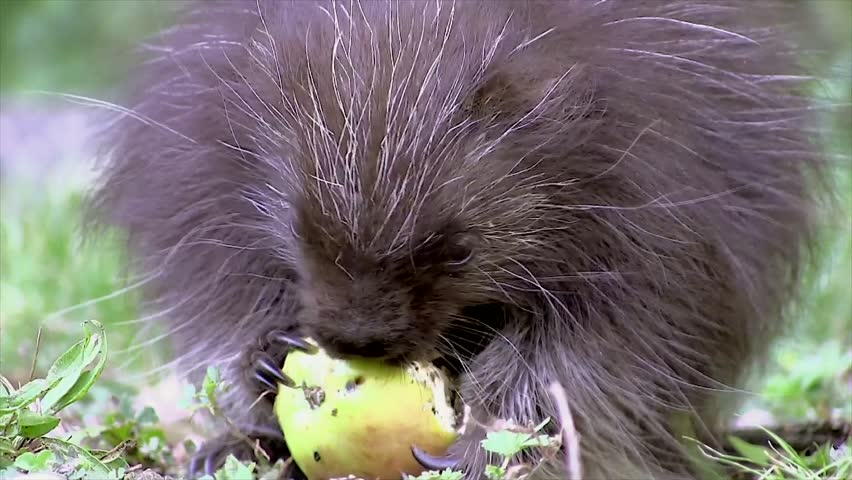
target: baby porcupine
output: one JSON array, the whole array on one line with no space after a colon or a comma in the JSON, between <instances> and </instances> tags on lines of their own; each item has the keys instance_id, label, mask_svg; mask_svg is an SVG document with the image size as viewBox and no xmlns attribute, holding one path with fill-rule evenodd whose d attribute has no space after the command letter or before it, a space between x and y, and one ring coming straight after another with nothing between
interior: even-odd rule
<instances>
[{"instance_id":1,"label":"baby porcupine","mask_svg":"<svg viewBox=\"0 0 852 480\"><path fill-rule=\"evenodd\" d=\"M792 295L812 233L808 179L823 172L814 132L792 28L796 8L787 2L755 0L400 2L234 0L194 4L176 27L149 42L151 57L132 75L130 114L118 118L104 139L108 161L90 204L97 219L127 230L135 268L154 275L145 292L151 308L165 319L189 372L219 365L235 388L226 403L230 417L275 458L288 455L271 411L271 396L247 409L263 390L285 381L277 371L286 353L309 335L334 354L357 354L396 361L442 358L459 370L462 396L479 420L499 418L530 425L557 413L547 387L554 381L565 387L579 435L586 478L690 478L693 474L674 424L685 417L702 438L711 439L744 376L782 326L784 304ZM485 460L479 429L453 446L451 458L473 478L480 477ZM228 452L249 456L252 448L227 435L206 445L194 463L193 472L214 469ZM535 478L565 478L560 460L536 470Z\"/></svg>"}]
</instances>

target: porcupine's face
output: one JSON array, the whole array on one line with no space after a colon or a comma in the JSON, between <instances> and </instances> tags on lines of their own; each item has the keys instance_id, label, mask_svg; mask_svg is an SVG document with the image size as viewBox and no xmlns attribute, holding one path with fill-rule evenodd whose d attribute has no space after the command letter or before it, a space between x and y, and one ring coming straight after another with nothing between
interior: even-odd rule
<instances>
[{"instance_id":1,"label":"porcupine's face","mask_svg":"<svg viewBox=\"0 0 852 480\"><path fill-rule=\"evenodd\" d=\"M356 355L393 359L431 357L442 349L441 342L449 341L440 337L461 312L461 307L476 301L471 293L464 288L463 279L475 260L477 245L477 236L459 226L448 225L430 232L421 237L400 242L396 251L380 251L359 243L338 242L329 231L308 221L301 232L303 253L302 281L300 285L300 297L302 301L301 321L309 334L335 355ZM399 232L399 224L391 224L388 235Z\"/></svg>"},{"instance_id":2,"label":"porcupine's face","mask_svg":"<svg viewBox=\"0 0 852 480\"><path fill-rule=\"evenodd\" d=\"M286 59L289 69L283 83L287 101L279 107L286 127L265 136L284 140L264 151L279 151L286 164L283 189L292 208L288 216L297 281L301 327L331 352L394 359L430 357L434 355L467 356L494 332L507 299L507 268L523 268L520 252L535 243L540 202L547 202L541 185L558 180L542 169L538 153L566 122L549 122L547 128L533 127L552 108L564 118L563 105L544 101L553 83L523 80L529 66L520 61L507 65L510 54L526 37L498 38L509 14L466 10L453 13L439 4L415 2L398 6L414 10L404 14L365 4L363 15L338 15L332 23L342 45L335 49L332 34L293 34L307 50L292 50ZM544 111L524 116L535 107Z\"/></svg>"},{"instance_id":3,"label":"porcupine's face","mask_svg":"<svg viewBox=\"0 0 852 480\"><path fill-rule=\"evenodd\" d=\"M343 34L357 36L336 59L323 52L310 58L311 77L305 76L291 104L290 159L299 175L292 227L297 248L298 294L301 306L299 322L307 333L334 354L352 354L396 360L428 358L460 348L461 338L487 332L490 327L478 324L472 310L489 303L492 286L481 263L489 257L488 231L482 227L492 218L492 197L482 192L491 189L503 168L494 164L484 176L480 163L488 147L482 140L482 125L472 120L469 107L482 82L483 50L472 45L452 44L463 40L456 34L424 37L391 47L383 42L396 37L382 30L400 28L417 38L423 25L397 25L382 14L372 18L368 12ZM432 12L441 28L458 29L444 11ZM470 50L466 55L444 53L459 48ZM377 42L359 38L376 32ZM404 18L419 22L419 15Z\"/></svg>"}]
</instances>

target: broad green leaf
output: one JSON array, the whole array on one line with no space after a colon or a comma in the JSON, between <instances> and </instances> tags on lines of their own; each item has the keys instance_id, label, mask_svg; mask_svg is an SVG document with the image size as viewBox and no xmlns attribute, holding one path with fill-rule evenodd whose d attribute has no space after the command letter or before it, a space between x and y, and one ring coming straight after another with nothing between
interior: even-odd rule
<instances>
[{"instance_id":1,"label":"broad green leaf","mask_svg":"<svg viewBox=\"0 0 852 480\"><path fill-rule=\"evenodd\" d=\"M481 441L482 447L493 453L496 453L508 458L513 456L525 449L530 447L545 446L550 445L551 441L549 437L545 435L538 435L534 437L531 434L523 432L514 432L503 430L504 431L489 432L485 440Z\"/></svg>"},{"instance_id":2,"label":"broad green leaf","mask_svg":"<svg viewBox=\"0 0 852 480\"><path fill-rule=\"evenodd\" d=\"M107 357L104 349L99 361L94 370L89 370L82 372L76 383L73 386L59 401L54 407L54 411L59 411L67 406L76 402L86 395L91 388L95 383L104 369Z\"/></svg>"},{"instance_id":3,"label":"broad green leaf","mask_svg":"<svg viewBox=\"0 0 852 480\"><path fill-rule=\"evenodd\" d=\"M42 408L48 411L52 411L52 407L75 385L85 367L83 353L89 338L88 334L86 339L79 342L62 354L50 368L46 377L47 381L51 383L50 390L46 393L42 399Z\"/></svg>"},{"instance_id":4,"label":"broad green leaf","mask_svg":"<svg viewBox=\"0 0 852 480\"><path fill-rule=\"evenodd\" d=\"M729 436L729 441L732 447L741 455L746 459L751 462L761 466L768 466L771 460L771 459L766 450L762 447L751 444L733 436Z\"/></svg>"},{"instance_id":5,"label":"broad green leaf","mask_svg":"<svg viewBox=\"0 0 852 480\"><path fill-rule=\"evenodd\" d=\"M41 437L54 429L59 424L60 419L54 416L41 414L28 410L24 410L20 412L18 420L20 430L19 434L25 438L32 439Z\"/></svg>"},{"instance_id":6,"label":"broad green leaf","mask_svg":"<svg viewBox=\"0 0 852 480\"><path fill-rule=\"evenodd\" d=\"M255 480L255 475L254 471L255 467L255 463L250 463L246 466L238 460L231 454L227 458L223 467L218 470L215 475L216 480Z\"/></svg>"},{"instance_id":7,"label":"broad green leaf","mask_svg":"<svg viewBox=\"0 0 852 480\"><path fill-rule=\"evenodd\" d=\"M48 450L45 450L36 454L30 452L26 452L22 454L15 459L14 466L19 469L30 473L48 470L51 464L55 462L54 453Z\"/></svg>"},{"instance_id":8,"label":"broad green leaf","mask_svg":"<svg viewBox=\"0 0 852 480\"><path fill-rule=\"evenodd\" d=\"M78 457L82 466L91 472L91 478L102 478L110 476L111 470L106 465L93 455L87 449L66 441L57 438L45 437L40 440L53 450L61 452L64 456L71 457Z\"/></svg>"},{"instance_id":9,"label":"broad green leaf","mask_svg":"<svg viewBox=\"0 0 852 480\"><path fill-rule=\"evenodd\" d=\"M43 408L55 413L83 397L89 390L103 371L106 361L106 341L103 327L99 322L89 321L86 326L92 325L98 330L94 335L88 331L85 340L77 344L81 346L77 356L69 361L68 367L65 371L65 375L59 383L46 394L43 400ZM92 370L84 370L97 359L97 363Z\"/></svg>"},{"instance_id":10,"label":"broad green leaf","mask_svg":"<svg viewBox=\"0 0 852 480\"><path fill-rule=\"evenodd\" d=\"M84 365L89 365L101 354L104 346L104 327L97 321L90 320L84 323L85 329L90 330L93 325L95 332L87 332L87 337L88 341L86 342L83 354L84 358Z\"/></svg>"},{"instance_id":11,"label":"broad green leaf","mask_svg":"<svg viewBox=\"0 0 852 480\"><path fill-rule=\"evenodd\" d=\"M78 363L82 361L82 355L85 347L91 336L87 333L86 338L77 342L56 359L49 369L45 378L48 381L55 381L65 376L69 369L75 368Z\"/></svg>"},{"instance_id":12,"label":"broad green leaf","mask_svg":"<svg viewBox=\"0 0 852 480\"><path fill-rule=\"evenodd\" d=\"M26 407L37 399L41 395L50 388L50 383L43 379L36 379L27 383L9 397L4 397L0 398L0 414L11 413Z\"/></svg>"}]
</instances>

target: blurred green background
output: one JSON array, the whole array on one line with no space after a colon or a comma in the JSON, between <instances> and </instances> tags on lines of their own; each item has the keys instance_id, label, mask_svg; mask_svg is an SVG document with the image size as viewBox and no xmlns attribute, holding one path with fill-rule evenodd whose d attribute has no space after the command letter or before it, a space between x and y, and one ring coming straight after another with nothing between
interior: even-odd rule
<instances>
[{"instance_id":1,"label":"blurred green background","mask_svg":"<svg viewBox=\"0 0 852 480\"><path fill-rule=\"evenodd\" d=\"M41 372L82 334L81 321L92 318L109 325L113 352L131 345L147 332L143 324L131 321L139 317L136 297L132 291L100 302L95 300L121 290L128 283L121 266L120 238L113 235L84 245L78 231L81 197L91 170L92 155L87 145L92 111L58 97L60 93L107 99L134 58L135 42L168 25L170 9L176 2L153 0L0 0L0 195L0 364L3 374L18 380L29 374L39 326L43 326L37 365ZM147 368L162 359L148 351L145 356L121 356ZM123 362L112 362L114 368Z\"/></svg>"},{"instance_id":2,"label":"blurred green background","mask_svg":"<svg viewBox=\"0 0 852 480\"><path fill-rule=\"evenodd\" d=\"M134 43L160 27L165 27L169 18L168 10L175 2L168 0L0 0L2 7L0 30L2 37L0 84L3 94L26 89L56 90L95 94L121 80L122 73L129 64Z\"/></svg>"},{"instance_id":3,"label":"blurred green background","mask_svg":"<svg viewBox=\"0 0 852 480\"><path fill-rule=\"evenodd\" d=\"M92 318L107 324L114 359L108 365L107 376L119 377L130 372L150 373L163 364L164 342L156 340L156 327L141 319L136 296L132 290L117 295L128 284L121 266L120 236L82 244L77 231L80 197L87 176L83 173L92 157L85 145L87 111L53 96L31 93L35 89L107 98L133 58L132 45L143 36L167 25L172 2L152 0L0 0L0 113L2 133L0 149L0 209L0 364L4 375L23 382L29 374L39 326L44 326L37 366L40 372L82 334L81 321ZM841 159L836 178L842 193L839 210L826 210L822 249L829 261L806 280L807 302L798 308L797 329L776 347L771 371L757 380L758 395L750 406L764 408L781 417L810 418L839 413L852 418L852 225L852 169L847 165L852 152L849 117L827 118L836 128L826 147ZM813 32L834 46L837 78L826 86L841 95L841 101L850 101L850 73L852 0L813 0L805 3L813 10L818 27Z\"/></svg>"}]
</instances>

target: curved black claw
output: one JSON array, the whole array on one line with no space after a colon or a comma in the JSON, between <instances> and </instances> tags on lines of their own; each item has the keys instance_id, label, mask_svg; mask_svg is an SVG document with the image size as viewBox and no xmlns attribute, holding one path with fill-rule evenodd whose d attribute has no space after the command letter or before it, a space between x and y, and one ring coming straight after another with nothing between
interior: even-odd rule
<instances>
[{"instance_id":1,"label":"curved black claw","mask_svg":"<svg viewBox=\"0 0 852 480\"><path fill-rule=\"evenodd\" d=\"M297 350L312 354L317 352L318 348L299 337L282 330L273 330L263 336L248 357L249 362L247 375L250 382L257 386L259 393L265 392L274 396L281 384L291 388L297 386L293 380L282 373L281 368L287 355L290 351Z\"/></svg>"},{"instance_id":2,"label":"curved black claw","mask_svg":"<svg viewBox=\"0 0 852 480\"><path fill-rule=\"evenodd\" d=\"M422 450L416 446L412 446L411 448L414 458L425 468L429 470L438 471L449 469L456 469L461 463L461 459L457 458L454 456L434 456Z\"/></svg>"},{"instance_id":3,"label":"curved black claw","mask_svg":"<svg viewBox=\"0 0 852 480\"><path fill-rule=\"evenodd\" d=\"M283 331L279 330L272 330L266 337L269 342L283 345L300 350L306 353L311 354L318 352L318 348L316 346L309 343L304 339L290 335Z\"/></svg>"},{"instance_id":4,"label":"curved black claw","mask_svg":"<svg viewBox=\"0 0 852 480\"><path fill-rule=\"evenodd\" d=\"M289 387L295 387L295 382L291 379L283 374L277 362L267 352L255 352L252 356L252 362L254 366L254 377L262 384L274 392L278 389L277 384L279 383Z\"/></svg>"}]
</instances>

